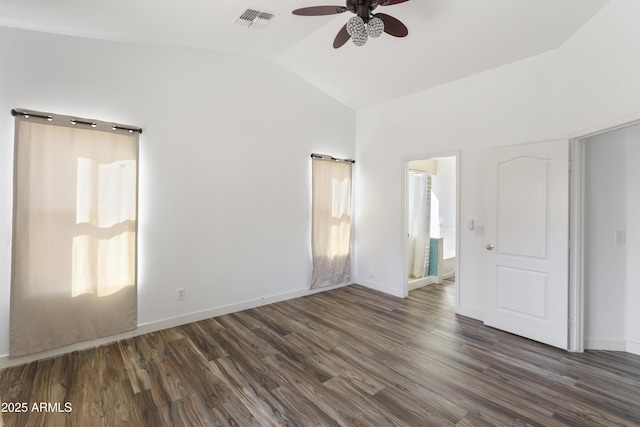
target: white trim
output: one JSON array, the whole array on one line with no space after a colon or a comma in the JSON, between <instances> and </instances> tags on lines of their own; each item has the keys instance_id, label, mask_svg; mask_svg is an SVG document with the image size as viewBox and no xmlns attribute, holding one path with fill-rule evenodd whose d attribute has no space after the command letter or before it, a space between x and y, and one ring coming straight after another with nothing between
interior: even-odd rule
<instances>
[{"instance_id":1,"label":"white trim","mask_svg":"<svg viewBox=\"0 0 640 427\"><path fill-rule=\"evenodd\" d=\"M626 351L633 354L638 355L640 355L640 343L632 341L627 341L626 344Z\"/></svg>"},{"instance_id":2,"label":"white trim","mask_svg":"<svg viewBox=\"0 0 640 427\"><path fill-rule=\"evenodd\" d=\"M362 286L364 286L370 289L386 293L396 297L402 298L406 298L408 296L398 293L398 288L389 286L376 282L368 280L358 279L357 278L356 283Z\"/></svg>"},{"instance_id":3,"label":"white trim","mask_svg":"<svg viewBox=\"0 0 640 427\"><path fill-rule=\"evenodd\" d=\"M417 289L421 287L429 285L438 283L438 276L427 276L408 282L407 286L407 290L410 291Z\"/></svg>"},{"instance_id":4,"label":"white trim","mask_svg":"<svg viewBox=\"0 0 640 427\"><path fill-rule=\"evenodd\" d=\"M584 224L584 141L575 139L569 141L570 157L570 172L569 231L570 247L569 268L569 315L568 350L572 352L584 352L584 289L583 268L584 250L583 246Z\"/></svg>"},{"instance_id":5,"label":"white trim","mask_svg":"<svg viewBox=\"0 0 640 427\"><path fill-rule=\"evenodd\" d=\"M460 293L461 285L460 287L461 279L460 269L461 249L461 243L460 239L461 235L460 225L461 223L460 219L461 185L461 150L455 150L456 166L456 223L455 227L456 231L456 242L455 265L455 278L454 285L455 297L454 306L455 312L460 314L462 312L462 308L460 304L461 298Z\"/></svg>"},{"instance_id":6,"label":"white trim","mask_svg":"<svg viewBox=\"0 0 640 427\"><path fill-rule=\"evenodd\" d=\"M138 325L137 329L120 334L75 344L27 356L11 359L6 355L0 356L0 370L2 369L50 358L75 351L84 350L116 342L125 339L182 325L262 306L282 301L293 299L347 286L354 282L348 282L343 284L315 289L302 289L240 302L214 308Z\"/></svg>"},{"instance_id":7,"label":"white trim","mask_svg":"<svg viewBox=\"0 0 640 427\"><path fill-rule=\"evenodd\" d=\"M573 133L566 136L570 139L585 139L593 136L640 123L640 112L638 112L633 114L605 122L599 125L591 126L582 130Z\"/></svg>"},{"instance_id":8,"label":"white trim","mask_svg":"<svg viewBox=\"0 0 640 427\"><path fill-rule=\"evenodd\" d=\"M627 351L627 342L623 339L609 339L589 338L584 339L584 348L591 350L618 351Z\"/></svg>"},{"instance_id":9,"label":"white trim","mask_svg":"<svg viewBox=\"0 0 640 427\"><path fill-rule=\"evenodd\" d=\"M403 284L402 291L402 297L404 298L408 297L409 288L408 287L408 264L407 260L408 244L408 219L407 202L408 182L407 178L408 172L408 163L413 160L420 160L427 157L412 156L410 157L403 157L401 160L401 232L401 242L402 254L400 258L403 262L402 269L402 275L401 279Z\"/></svg>"}]
</instances>

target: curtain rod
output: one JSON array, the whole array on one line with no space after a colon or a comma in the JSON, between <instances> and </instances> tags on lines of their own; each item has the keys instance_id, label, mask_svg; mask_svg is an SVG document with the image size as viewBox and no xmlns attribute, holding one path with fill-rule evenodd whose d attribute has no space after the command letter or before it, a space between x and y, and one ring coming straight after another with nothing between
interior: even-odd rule
<instances>
[{"instance_id":1,"label":"curtain rod","mask_svg":"<svg viewBox=\"0 0 640 427\"><path fill-rule=\"evenodd\" d=\"M45 119L50 122L54 121L55 115L47 113L37 112L33 111L12 109L11 112L12 116L20 116L26 119L34 117ZM59 115L63 120L68 119L70 124L74 126L78 124L85 125L95 128L99 121L95 120L91 120ZM143 129L117 124L110 124L111 129L114 131L123 130L132 133L137 132L141 134Z\"/></svg>"},{"instance_id":2,"label":"curtain rod","mask_svg":"<svg viewBox=\"0 0 640 427\"><path fill-rule=\"evenodd\" d=\"M320 154L312 153L311 156L312 159L325 160L340 162L349 163L355 164L355 160L351 159L344 159L336 158L332 156Z\"/></svg>"}]
</instances>

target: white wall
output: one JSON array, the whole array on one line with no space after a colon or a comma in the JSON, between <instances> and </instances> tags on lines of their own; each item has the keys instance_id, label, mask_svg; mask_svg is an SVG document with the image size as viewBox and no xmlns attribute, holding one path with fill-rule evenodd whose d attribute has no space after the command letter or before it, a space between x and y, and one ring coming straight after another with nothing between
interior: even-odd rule
<instances>
[{"instance_id":1,"label":"white wall","mask_svg":"<svg viewBox=\"0 0 640 427\"><path fill-rule=\"evenodd\" d=\"M561 138L640 112L640 55L637 55L640 32L637 19L640 15L640 2L633 0L612 0L606 7L561 47L551 52L404 98L358 111L356 156L361 162L356 172L357 224L356 247L356 279L359 283L397 295L403 294L403 238L401 228L401 158L457 149L461 150L461 180L460 223L465 224L472 218L482 225L484 214L483 197L484 161L489 147ZM480 319L483 315L484 283L484 238L462 226L458 254L460 258L458 312Z\"/></svg>"},{"instance_id":2,"label":"white wall","mask_svg":"<svg viewBox=\"0 0 640 427\"><path fill-rule=\"evenodd\" d=\"M626 128L587 139L585 146L585 159L584 170L585 174L584 221L584 307L586 315L584 328L585 348L606 348L612 350L625 350L625 308L626 244L616 244L614 240L614 231L626 229L626 204L627 194L626 171Z\"/></svg>"},{"instance_id":3,"label":"white wall","mask_svg":"<svg viewBox=\"0 0 640 427\"><path fill-rule=\"evenodd\" d=\"M9 109L16 107L109 120L143 127L140 154L139 269L139 325L157 324L165 319L185 318L192 313L239 308L306 293L310 282L310 152L320 152L353 159L356 113L271 62L244 57L195 51L144 47L0 28L0 237L0 356L8 354L13 134L13 121ZM186 300L176 301L177 287L186 289Z\"/></svg>"}]
</instances>

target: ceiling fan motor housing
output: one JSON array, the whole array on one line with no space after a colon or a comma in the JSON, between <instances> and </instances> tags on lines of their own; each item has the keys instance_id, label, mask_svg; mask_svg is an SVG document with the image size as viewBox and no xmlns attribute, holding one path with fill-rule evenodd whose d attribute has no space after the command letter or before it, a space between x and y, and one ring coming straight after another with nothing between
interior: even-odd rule
<instances>
[{"instance_id":1,"label":"ceiling fan motor housing","mask_svg":"<svg viewBox=\"0 0 640 427\"><path fill-rule=\"evenodd\" d=\"M379 0L346 0L346 8L353 13L362 18L365 23L368 22L371 17L371 13L379 4Z\"/></svg>"}]
</instances>

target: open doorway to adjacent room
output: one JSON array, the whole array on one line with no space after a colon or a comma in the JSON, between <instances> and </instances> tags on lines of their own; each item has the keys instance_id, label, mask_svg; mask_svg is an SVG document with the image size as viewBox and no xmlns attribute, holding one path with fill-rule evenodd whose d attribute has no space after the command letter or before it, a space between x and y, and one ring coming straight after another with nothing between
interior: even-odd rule
<instances>
[{"instance_id":1,"label":"open doorway to adjacent room","mask_svg":"<svg viewBox=\"0 0 640 427\"><path fill-rule=\"evenodd\" d=\"M431 284L439 284L446 280L450 283L456 280L458 237L457 213L458 207L458 152L404 159L404 225L406 268L405 280L407 292Z\"/></svg>"}]
</instances>

